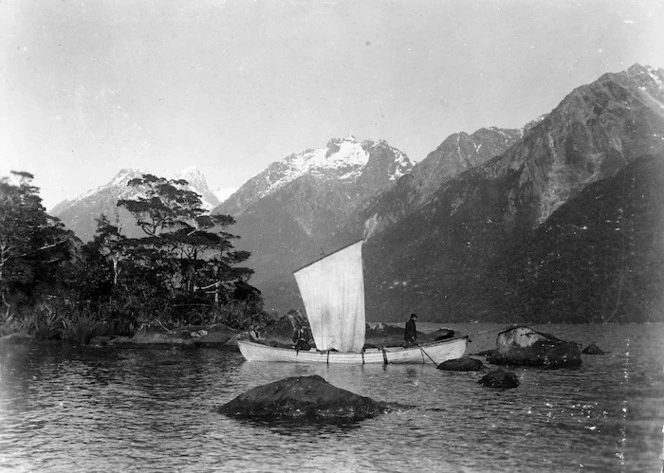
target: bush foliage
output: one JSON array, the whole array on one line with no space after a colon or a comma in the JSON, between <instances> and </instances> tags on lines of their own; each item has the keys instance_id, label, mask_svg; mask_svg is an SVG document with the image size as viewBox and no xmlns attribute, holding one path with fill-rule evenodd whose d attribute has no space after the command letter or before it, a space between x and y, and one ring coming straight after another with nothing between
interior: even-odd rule
<instances>
[{"instance_id":1,"label":"bush foliage","mask_svg":"<svg viewBox=\"0 0 664 473\"><path fill-rule=\"evenodd\" d=\"M130 211L145 234L142 238L129 238L104 215L98 217L95 238L85 245L57 219L47 214L29 173L13 171L12 176L0 178L0 299L2 303L0 322L3 331L26 330L43 339L66 339L85 344L96 335L132 335L138 328L155 320L170 327L219 323L241 330L266 317L260 292L248 283L253 271L240 265L250 257L250 252L235 250L232 243L237 237L225 230L236 221L229 215L209 215L202 209L200 195L188 189L185 180L171 180L148 174L128 182L136 191L137 198L120 200L117 204Z\"/></svg>"}]
</instances>

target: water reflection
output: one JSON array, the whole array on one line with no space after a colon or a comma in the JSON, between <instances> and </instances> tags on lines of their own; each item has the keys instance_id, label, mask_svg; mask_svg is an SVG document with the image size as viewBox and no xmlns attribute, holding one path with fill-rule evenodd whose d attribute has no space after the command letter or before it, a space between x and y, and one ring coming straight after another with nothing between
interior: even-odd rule
<instances>
[{"instance_id":1,"label":"water reflection","mask_svg":"<svg viewBox=\"0 0 664 473\"><path fill-rule=\"evenodd\" d=\"M309 423L300 421L294 421L281 419L277 420L257 420L238 418L233 419L244 427L255 429L266 429L275 434L299 438L309 436L314 436L319 440L327 438L340 438L347 435L351 432L355 431L361 427L362 422L337 422L329 421Z\"/></svg>"},{"instance_id":2,"label":"water reflection","mask_svg":"<svg viewBox=\"0 0 664 473\"><path fill-rule=\"evenodd\" d=\"M400 471L418 469L436 471L578 471L581 467L595 471L659 471L664 419L664 326L550 326L543 330L586 345L590 340L612 352L603 356L583 358L583 365L577 370L514 369L522 384L517 390L495 391L476 384L482 373L449 373L430 366L387 365L344 366L244 363L239 353L210 349L98 349L52 346L0 346L0 470L14 471L299 471L305 467L323 471ZM283 422L255 422L232 419L216 413L217 407L251 388L288 377L318 374L334 385L377 400L413 406L350 425L312 425ZM470 352L490 348L493 340L476 336Z\"/></svg>"}]
</instances>

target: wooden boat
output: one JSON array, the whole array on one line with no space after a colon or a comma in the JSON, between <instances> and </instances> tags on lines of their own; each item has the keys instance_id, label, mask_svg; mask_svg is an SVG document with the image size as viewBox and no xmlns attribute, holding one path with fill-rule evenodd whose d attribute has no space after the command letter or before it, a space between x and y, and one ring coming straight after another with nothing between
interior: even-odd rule
<instances>
[{"instance_id":1,"label":"wooden boat","mask_svg":"<svg viewBox=\"0 0 664 473\"><path fill-rule=\"evenodd\" d=\"M447 360L461 357L466 349L467 337L458 337L404 348L398 347L364 349L366 324L365 320L364 289L361 248L363 242L359 241L293 272L302 297L316 348L308 351L269 346L247 340L238 340L239 349L246 360L252 361L342 364L396 363L439 364Z\"/></svg>"},{"instance_id":2,"label":"wooden boat","mask_svg":"<svg viewBox=\"0 0 664 473\"><path fill-rule=\"evenodd\" d=\"M373 348L362 351L358 353L350 352L322 351L314 349L307 351L297 351L293 349L273 347L246 340L238 340L238 345L242 354L248 361L273 362L320 363L337 364L394 364L399 363L422 364L433 364L437 365L447 360L461 357L466 350L467 337L459 337L406 348L399 347Z\"/></svg>"}]
</instances>

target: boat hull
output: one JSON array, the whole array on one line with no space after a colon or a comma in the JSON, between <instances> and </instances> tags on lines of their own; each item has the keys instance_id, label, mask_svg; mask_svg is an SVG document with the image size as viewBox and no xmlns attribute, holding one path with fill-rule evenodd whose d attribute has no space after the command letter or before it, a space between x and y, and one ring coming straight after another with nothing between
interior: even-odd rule
<instances>
[{"instance_id":1,"label":"boat hull","mask_svg":"<svg viewBox=\"0 0 664 473\"><path fill-rule=\"evenodd\" d=\"M268 346L246 340L238 340L238 347L246 360L252 362L280 362L342 364L433 364L437 365L447 360L459 358L465 353L468 337L458 337L406 348L398 347L368 349L361 353L342 353L333 351L325 352L314 350L306 351Z\"/></svg>"}]
</instances>

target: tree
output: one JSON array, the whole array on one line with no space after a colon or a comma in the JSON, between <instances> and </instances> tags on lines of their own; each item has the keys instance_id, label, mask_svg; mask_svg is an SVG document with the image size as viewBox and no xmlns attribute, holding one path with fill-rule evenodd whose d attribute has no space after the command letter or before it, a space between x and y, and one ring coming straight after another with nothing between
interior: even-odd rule
<instances>
[{"instance_id":1,"label":"tree","mask_svg":"<svg viewBox=\"0 0 664 473\"><path fill-rule=\"evenodd\" d=\"M111 263L113 275L112 281L114 287L118 285L118 280L121 270L120 262L124 255L123 247L126 237L122 235L117 225L112 225L107 217L103 214L96 220L97 224L97 230L92 242L89 246L92 251L98 253Z\"/></svg>"},{"instance_id":2,"label":"tree","mask_svg":"<svg viewBox=\"0 0 664 473\"><path fill-rule=\"evenodd\" d=\"M75 252L75 239L72 232L65 229L59 219L49 216L42 205L38 193L39 189L31 184L34 177L31 173L12 171L12 178L4 177L0 178L0 297L9 314L13 301L34 302L38 295L38 289L55 285L57 270L61 264L71 259Z\"/></svg>"},{"instance_id":3,"label":"tree","mask_svg":"<svg viewBox=\"0 0 664 473\"><path fill-rule=\"evenodd\" d=\"M142 273L144 277L150 277L155 284L174 301L181 305L206 303L219 305L234 299L237 282L247 283L253 271L239 265L250 257L250 252L234 250L232 241L238 237L224 230L236 221L229 215L209 215L202 207L200 195L187 188L187 181L167 179L149 174L145 174L139 178L133 179L127 184L138 190L138 198L118 200L117 206L126 208L134 217L145 234L142 238L127 239L122 242L126 256L122 264L132 265L132 274Z\"/></svg>"}]
</instances>

